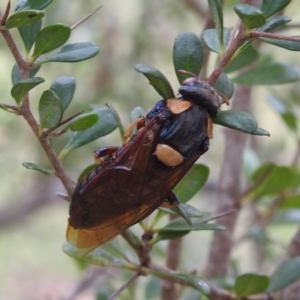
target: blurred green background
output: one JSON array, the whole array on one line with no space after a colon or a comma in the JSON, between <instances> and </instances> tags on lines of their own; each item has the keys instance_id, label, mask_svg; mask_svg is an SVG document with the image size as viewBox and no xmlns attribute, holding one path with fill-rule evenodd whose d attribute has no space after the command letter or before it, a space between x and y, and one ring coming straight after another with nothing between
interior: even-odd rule
<instances>
[{"instance_id":1,"label":"blurred green background","mask_svg":"<svg viewBox=\"0 0 300 300\"><path fill-rule=\"evenodd\" d=\"M142 106L145 110L161 99L143 76L134 70L134 65L140 63L148 64L162 71L170 81L175 91L179 88L173 68L172 51L174 39L180 32L191 31L200 34L203 27L203 18L189 7L189 1L155 0L141 0L79 1L62 0L55 1L46 10L44 25L63 23L70 26L99 6L103 5L99 12L73 31L69 42L92 41L100 46L100 53L95 58L76 64L63 64L53 63L44 65L38 75L47 80L31 93L31 106L35 116L39 98L43 90L47 89L56 77L65 75L75 77L77 84L74 99L68 110L69 116L84 109L91 104L103 105L107 103L112 104L119 114L125 126L130 125L130 112L136 106ZM22 118L0 111L0 274L0 299L28 300L37 299L68 299L83 273L74 261L63 253L61 249L64 242L68 215L68 203L57 197L56 192L65 192L58 179L25 169L21 164L26 161L37 163L47 168L52 168L30 129ZM293 136L283 124L278 116L266 102L266 97L270 90L265 87L257 87L253 92L253 115L257 118L259 126L269 131L272 138L249 137L249 143L257 143L261 161L274 161L279 164L288 164L297 147ZM214 126L214 135L209 152L200 158L200 162L210 167L211 172L207 187L194 199L192 204L206 211L213 211L214 207L211 198L217 183L223 151L223 129L219 126ZM116 131L108 136L76 150L67 156L64 161L65 168L74 181L84 167L93 162L93 151L103 146L121 144L119 133ZM2 38L0 38L0 103L15 103L10 95L11 84L10 75L14 60ZM187 245L193 244L193 236L201 234L203 239L203 250L185 246L182 258L189 258L185 263L186 269L193 268L193 257L205 256L211 233L192 233L184 239ZM265 55L274 55L278 60L299 65L300 56L298 52L293 53L265 44L262 50ZM225 26L232 27L237 20L231 9L235 1L226 1ZM297 1L293 1L286 14L299 24L300 18ZM292 89L299 94L300 90L296 85L285 85L274 88L280 95L288 95ZM288 242L296 227L289 226L275 231L284 233L283 245ZM71 135L67 134L53 142L58 152L66 143ZM93 289L87 289L78 299L95 299ZM11 30L12 34L21 50L24 51L16 30ZM242 269L248 270L251 261L246 261L241 264ZM216 57L212 56L210 60L210 71L215 63ZM3 13L6 4L6 0L1 0L0 7ZM239 247L236 258L244 256ZM199 1L200 6L207 6L206 1ZM145 279L141 279L138 284L143 287ZM164 252L163 242L158 252ZM106 286L105 280L100 282L100 286ZM17 1L12 1L13 8Z\"/></svg>"}]
</instances>

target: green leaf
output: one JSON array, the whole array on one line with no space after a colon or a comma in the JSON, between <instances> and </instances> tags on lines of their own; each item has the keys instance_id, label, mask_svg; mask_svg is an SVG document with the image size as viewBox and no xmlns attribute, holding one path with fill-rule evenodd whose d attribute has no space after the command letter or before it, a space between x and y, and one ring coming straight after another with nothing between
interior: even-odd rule
<instances>
[{"instance_id":1,"label":"green leaf","mask_svg":"<svg viewBox=\"0 0 300 300\"><path fill-rule=\"evenodd\" d=\"M40 11L36 10L27 10L29 11L24 11L16 12L10 16L7 20L5 24L5 28L9 29L17 27L19 27L31 24L38 21L39 20L44 16L44 13Z\"/></svg>"},{"instance_id":2,"label":"green leaf","mask_svg":"<svg viewBox=\"0 0 300 300\"><path fill-rule=\"evenodd\" d=\"M234 92L234 86L231 80L225 73L221 73L221 74L218 78L213 87L222 94L226 96L229 100L231 98Z\"/></svg>"},{"instance_id":3,"label":"green leaf","mask_svg":"<svg viewBox=\"0 0 300 300\"><path fill-rule=\"evenodd\" d=\"M257 122L252 116L245 112L241 111L229 110L225 110L227 111L219 111L217 115L213 118L213 122L220 125L224 126L240 131L247 133L254 133L257 128Z\"/></svg>"},{"instance_id":4,"label":"green leaf","mask_svg":"<svg viewBox=\"0 0 300 300\"><path fill-rule=\"evenodd\" d=\"M203 186L207 180L209 175L209 169L207 166L200 164L194 164L193 166L183 178L177 185L174 190L175 193L182 203L185 203L191 199Z\"/></svg>"},{"instance_id":5,"label":"green leaf","mask_svg":"<svg viewBox=\"0 0 300 300\"><path fill-rule=\"evenodd\" d=\"M46 169L45 168L33 163L29 162L23 162L22 165L27 169L35 170L45 174L48 175L52 175L54 171Z\"/></svg>"},{"instance_id":6,"label":"green leaf","mask_svg":"<svg viewBox=\"0 0 300 300\"><path fill-rule=\"evenodd\" d=\"M41 10L47 7L53 0L27 0L17 9L18 11L25 10L31 10L29 9Z\"/></svg>"},{"instance_id":7,"label":"green leaf","mask_svg":"<svg viewBox=\"0 0 300 300\"><path fill-rule=\"evenodd\" d=\"M142 117L146 118L146 114L147 114L145 110L141 107L135 107L132 111L130 117L130 119L131 123L132 123L138 119L138 118ZM135 134L137 132L137 128L135 127L132 132L132 134ZM122 137L122 141L124 136L124 134Z\"/></svg>"},{"instance_id":8,"label":"green leaf","mask_svg":"<svg viewBox=\"0 0 300 300\"><path fill-rule=\"evenodd\" d=\"M293 110L293 108L289 108L287 104L282 100L272 95L268 95L267 100L268 102L281 117L284 122L292 131L297 132L298 128L298 119Z\"/></svg>"},{"instance_id":9,"label":"green leaf","mask_svg":"<svg viewBox=\"0 0 300 300\"><path fill-rule=\"evenodd\" d=\"M124 251L118 241L118 239L113 239L113 240L109 242L102 245L100 249L110 254L119 259L125 259L125 261L127 261L129 260L126 256Z\"/></svg>"},{"instance_id":10,"label":"green leaf","mask_svg":"<svg viewBox=\"0 0 300 300\"><path fill-rule=\"evenodd\" d=\"M240 74L232 80L233 82L245 85L263 85L282 84L294 82L300 80L300 72L299 68L294 65L290 64L278 63L267 63L260 65L255 68Z\"/></svg>"},{"instance_id":11,"label":"green leaf","mask_svg":"<svg viewBox=\"0 0 300 300\"><path fill-rule=\"evenodd\" d=\"M253 6L246 4L235 4L234 9L237 14L248 30L262 26L266 21L266 19L264 15L260 10Z\"/></svg>"},{"instance_id":12,"label":"green leaf","mask_svg":"<svg viewBox=\"0 0 300 300\"><path fill-rule=\"evenodd\" d=\"M210 291L210 289L208 285L198 277L195 276L190 274L173 273L167 272L157 271L150 269L146 268L142 268L148 273L152 275L160 278L167 279L169 278L178 281L178 282L187 284L187 285L192 287L197 290L206 295L209 295Z\"/></svg>"},{"instance_id":13,"label":"green leaf","mask_svg":"<svg viewBox=\"0 0 300 300\"><path fill-rule=\"evenodd\" d=\"M253 182L257 180L260 180L265 177L269 176L274 169L276 168L276 164L271 162L269 162L262 165L258 165L260 166L255 170L251 176L251 181Z\"/></svg>"},{"instance_id":14,"label":"green leaf","mask_svg":"<svg viewBox=\"0 0 300 300\"><path fill-rule=\"evenodd\" d=\"M72 100L75 90L76 86L76 82L74 78L72 77L67 76L63 76L55 79L50 88L51 92L52 90L60 100L62 104L64 112Z\"/></svg>"},{"instance_id":15,"label":"green leaf","mask_svg":"<svg viewBox=\"0 0 300 300\"><path fill-rule=\"evenodd\" d=\"M162 240L167 240L179 238L187 234L191 231L221 230L225 230L226 228L224 226L217 224L212 223L208 224L203 221L202 223L201 220L197 222L192 224L188 224L185 219L175 219L167 224L165 227L156 229L155 228L155 232L159 233L157 235L150 243L152 245Z\"/></svg>"},{"instance_id":16,"label":"green leaf","mask_svg":"<svg viewBox=\"0 0 300 300\"><path fill-rule=\"evenodd\" d=\"M159 208L159 212L158 214L162 213L163 214L157 217L160 219L166 213L180 216L184 218L187 222L189 224L191 224L191 218L198 218L203 217L203 213L194 207L190 205L182 203L179 204L179 205L174 208L168 209L170 208Z\"/></svg>"},{"instance_id":17,"label":"green leaf","mask_svg":"<svg viewBox=\"0 0 300 300\"><path fill-rule=\"evenodd\" d=\"M221 47L220 45L218 33L216 29L208 29L203 32L201 37L204 44L212 51L218 53L220 53L222 48ZM230 35L230 30L226 28L224 28L223 31L223 45L226 46L228 42Z\"/></svg>"},{"instance_id":18,"label":"green leaf","mask_svg":"<svg viewBox=\"0 0 300 300\"><path fill-rule=\"evenodd\" d=\"M283 40L271 38L265 38L261 37L260 40L262 40L267 43L270 44L277 46L281 48L287 49L291 51L300 51L300 42L295 41ZM298 38L300 37L298 36L294 36Z\"/></svg>"},{"instance_id":19,"label":"green leaf","mask_svg":"<svg viewBox=\"0 0 300 300\"><path fill-rule=\"evenodd\" d=\"M82 43L78 43L66 45L61 48L58 53L51 54L39 61L39 63L58 62L63 62L72 63L86 60L91 58L95 56L99 53L100 49L99 48L96 44L88 42L80 42Z\"/></svg>"},{"instance_id":20,"label":"green leaf","mask_svg":"<svg viewBox=\"0 0 300 300\"><path fill-rule=\"evenodd\" d=\"M95 163L91 164L84 169L80 174L77 180L77 184L78 183L90 172L98 166L98 163Z\"/></svg>"},{"instance_id":21,"label":"green leaf","mask_svg":"<svg viewBox=\"0 0 300 300\"><path fill-rule=\"evenodd\" d=\"M144 75L149 80L151 84L154 88L164 99L175 98L172 88L169 82L165 76L159 71L156 69L151 67L144 64L138 64L134 66L136 70Z\"/></svg>"},{"instance_id":22,"label":"green leaf","mask_svg":"<svg viewBox=\"0 0 300 300\"><path fill-rule=\"evenodd\" d=\"M63 112L62 104L61 103L59 99L51 90L47 90L45 91L44 91L40 99L39 106L40 124L40 128L50 128L54 127L59 124L62 118Z\"/></svg>"},{"instance_id":23,"label":"green leaf","mask_svg":"<svg viewBox=\"0 0 300 300\"><path fill-rule=\"evenodd\" d=\"M252 190L251 195L253 199L257 199L259 197L267 195L274 195L282 192L285 190L294 186L294 178L298 178L298 176L292 168L285 166L278 166L272 163L266 163L256 170L252 176L252 181L259 181L260 184L256 186L255 190Z\"/></svg>"},{"instance_id":24,"label":"green leaf","mask_svg":"<svg viewBox=\"0 0 300 300\"><path fill-rule=\"evenodd\" d=\"M280 11L286 7L291 1L292 0L263 0L262 6L261 9L265 16L267 18L272 15Z\"/></svg>"},{"instance_id":25,"label":"green leaf","mask_svg":"<svg viewBox=\"0 0 300 300\"><path fill-rule=\"evenodd\" d=\"M199 210L192 206L188 204L186 204L182 203L184 204L180 204L176 207L171 209L172 211L185 218L185 221L187 217L189 220L188 225L189 223L191 226L191 222L190 218L198 218L203 217L203 212L202 214Z\"/></svg>"},{"instance_id":26,"label":"green leaf","mask_svg":"<svg viewBox=\"0 0 300 300\"><path fill-rule=\"evenodd\" d=\"M221 0L208 0L209 8L210 8L210 12L215 24L218 36L219 43L220 45L220 49L224 49L223 38L223 18L222 5L220 1ZM220 51L223 52L223 50Z\"/></svg>"},{"instance_id":27,"label":"green leaf","mask_svg":"<svg viewBox=\"0 0 300 300\"><path fill-rule=\"evenodd\" d=\"M195 208L189 205L185 204L180 204L176 207L171 209L173 211L183 218L189 225L192 225L191 217L194 217L196 214L198 218L203 216L203 214Z\"/></svg>"},{"instance_id":28,"label":"green leaf","mask_svg":"<svg viewBox=\"0 0 300 300\"><path fill-rule=\"evenodd\" d=\"M159 232L155 238L151 240L150 244L153 245L160 241L164 240L168 240L177 239L182 237L188 234L189 234L190 231L186 230L187 231L173 231Z\"/></svg>"},{"instance_id":29,"label":"green leaf","mask_svg":"<svg viewBox=\"0 0 300 300\"><path fill-rule=\"evenodd\" d=\"M228 73L233 72L253 63L254 61L258 60L259 56L259 52L256 49L256 48L251 45L250 45L243 50L244 51L238 52L238 53L232 60L229 65L225 68L225 73Z\"/></svg>"},{"instance_id":30,"label":"green leaf","mask_svg":"<svg viewBox=\"0 0 300 300\"><path fill-rule=\"evenodd\" d=\"M175 40L173 48L173 61L176 74L180 84L188 77L191 75L187 75L178 73L178 70L183 70L188 71L194 74L199 74L203 61L203 48L201 42L199 38L196 34L189 32L185 32L178 35Z\"/></svg>"},{"instance_id":31,"label":"green leaf","mask_svg":"<svg viewBox=\"0 0 300 300\"><path fill-rule=\"evenodd\" d=\"M24 44L27 55L29 53L37 37L37 36L41 29L42 21L40 20L36 22L35 23L24 26L18 27L19 32Z\"/></svg>"},{"instance_id":32,"label":"green leaf","mask_svg":"<svg viewBox=\"0 0 300 300\"><path fill-rule=\"evenodd\" d=\"M12 82L14 86L18 81L20 81L22 78L19 66L18 66L16 62L13 67L11 76L12 78ZM29 73L29 77L31 78L35 76L39 70L41 66L36 66L32 68L31 69Z\"/></svg>"},{"instance_id":33,"label":"green leaf","mask_svg":"<svg viewBox=\"0 0 300 300\"><path fill-rule=\"evenodd\" d=\"M298 208L300 209L300 195L293 195L284 199L284 201L280 203L279 208L283 209Z\"/></svg>"},{"instance_id":34,"label":"green leaf","mask_svg":"<svg viewBox=\"0 0 300 300\"><path fill-rule=\"evenodd\" d=\"M97 123L99 118L97 114L92 112L87 112L89 113L82 114L76 117L64 125L63 130L68 130L69 128L73 131L80 131L85 130L92 127L93 126Z\"/></svg>"},{"instance_id":35,"label":"green leaf","mask_svg":"<svg viewBox=\"0 0 300 300\"><path fill-rule=\"evenodd\" d=\"M109 266L119 268L123 268L131 270L135 270L136 266L128 263L123 260L121 260L112 255L108 252L105 251L100 248L98 248L83 257L78 256L77 248L67 243L66 242L63 246L63 251L68 255L75 258L79 258L88 263L103 266Z\"/></svg>"},{"instance_id":36,"label":"green leaf","mask_svg":"<svg viewBox=\"0 0 300 300\"><path fill-rule=\"evenodd\" d=\"M275 16L269 20L262 26L257 29L257 31L266 32L268 32L276 28L286 24L292 20L291 18L284 16Z\"/></svg>"},{"instance_id":37,"label":"green leaf","mask_svg":"<svg viewBox=\"0 0 300 300\"><path fill-rule=\"evenodd\" d=\"M92 113L96 113L99 118L97 123L92 127L88 129L79 132L75 132L71 138L68 143L61 152L58 159L61 159L67 154L71 151L88 143L108 134L117 128L117 124L115 119L111 112L108 108L104 107L98 107L91 111Z\"/></svg>"},{"instance_id":38,"label":"green leaf","mask_svg":"<svg viewBox=\"0 0 300 300\"><path fill-rule=\"evenodd\" d=\"M138 106L139 107L136 107L132 110L130 118L131 122L131 123L138 119L138 118L142 117L146 117L146 112L143 108Z\"/></svg>"},{"instance_id":39,"label":"green leaf","mask_svg":"<svg viewBox=\"0 0 300 300\"><path fill-rule=\"evenodd\" d=\"M270 138L270 133L267 131L263 129L259 128L258 127L255 131L250 133L252 135L265 136L269 136Z\"/></svg>"},{"instance_id":40,"label":"green leaf","mask_svg":"<svg viewBox=\"0 0 300 300\"><path fill-rule=\"evenodd\" d=\"M236 280L236 282L234 288L237 297L239 298L263 293L268 287L269 283L269 279L267 276L253 273L249 273L239 276Z\"/></svg>"},{"instance_id":41,"label":"green leaf","mask_svg":"<svg viewBox=\"0 0 300 300\"><path fill-rule=\"evenodd\" d=\"M34 60L41 55L47 53L56 49L63 45L69 38L71 33L71 29L67 25L61 24L56 24L45 27L38 34L35 42L35 46L32 58Z\"/></svg>"},{"instance_id":42,"label":"green leaf","mask_svg":"<svg viewBox=\"0 0 300 300\"><path fill-rule=\"evenodd\" d=\"M300 278L300 256L296 256L291 259L283 263L270 277L270 284L266 292L272 292L283 289L283 288L288 286L292 283Z\"/></svg>"},{"instance_id":43,"label":"green leaf","mask_svg":"<svg viewBox=\"0 0 300 300\"><path fill-rule=\"evenodd\" d=\"M12 88L11 91L12 98L13 97L17 103L19 105L22 99L25 95L28 92L33 88L46 80L42 79L44 78L37 77L33 77L35 78L28 78L19 80Z\"/></svg>"},{"instance_id":44,"label":"green leaf","mask_svg":"<svg viewBox=\"0 0 300 300\"><path fill-rule=\"evenodd\" d=\"M181 219L177 219L170 222L165 226L161 228L156 229L157 232L169 232L190 231L209 230L225 230L225 227L221 225L217 224L197 223L195 223L191 225L187 224L185 220Z\"/></svg>"},{"instance_id":45,"label":"green leaf","mask_svg":"<svg viewBox=\"0 0 300 300\"><path fill-rule=\"evenodd\" d=\"M112 105L108 104L105 105L108 107L115 119L120 133L121 139L122 143L123 142L125 133L125 130L121 120L118 114Z\"/></svg>"}]
</instances>

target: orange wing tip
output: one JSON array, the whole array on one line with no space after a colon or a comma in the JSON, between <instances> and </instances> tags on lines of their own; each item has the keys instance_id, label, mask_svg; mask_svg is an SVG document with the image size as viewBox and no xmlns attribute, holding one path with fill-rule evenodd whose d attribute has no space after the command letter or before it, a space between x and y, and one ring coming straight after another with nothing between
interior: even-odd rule
<instances>
[{"instance_id":1,"label":"orange wing tip","mask_svg":"<svg viewBox=\"0 0 300 300\"><path fill-rule=\"evenodd\" d=\"M78 257L82 258L83 257L101 245L102 244L95 244L94 240L91 237L91 235L95 235L95 230L84 230L76 229L69 225L68 225L66 237L67 241L73 246L77 248L77 253Z\"/></svg>"}]
</instances>

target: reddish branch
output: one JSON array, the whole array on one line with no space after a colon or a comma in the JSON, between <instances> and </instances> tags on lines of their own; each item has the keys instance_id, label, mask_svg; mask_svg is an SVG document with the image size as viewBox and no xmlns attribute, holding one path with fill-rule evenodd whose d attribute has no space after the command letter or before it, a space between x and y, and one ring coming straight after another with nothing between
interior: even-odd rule
<instances>
[{"instance_id":1,"label":"reddish branch","mask_svg":"<svg viewBox=\"0 0 300 300\"><path fill-rule=\"evenodd\" d=\"M73 192L74 186L72 181L67 175L60 160L58 160L56 154L51 147L48 141L44 140L39 136L38 131L38 125L36 120L31 112L29 102L29 95L28 93L23 97L21 106L18 111L20 115L22 115L29 125L39 141L41 145L48 157L54 168L56 172L57 177L59 177L63 184L70 197ZM28 64L23 58L20 53L9 31L2 28L0 31L3 36L21 71L22 78L29 78L29 72L32 66ZM0 13L0 21L2 17Z\"/></svg>"}]
</instances>

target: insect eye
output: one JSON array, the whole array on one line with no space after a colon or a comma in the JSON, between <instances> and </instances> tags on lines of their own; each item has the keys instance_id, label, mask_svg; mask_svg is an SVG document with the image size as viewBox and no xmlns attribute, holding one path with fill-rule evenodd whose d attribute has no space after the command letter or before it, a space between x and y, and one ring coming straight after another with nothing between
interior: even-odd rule
<instances>
[{"instance_id":1,"label":"insect eye","mask_svg":"<svg viewBox=\"0 0 300 300\"><path fill-rule=\"evenodd\" d=\"M197 79L195 78L190 77L190 78L185 79L182 84L183 85L190 85L195 83L196 81L197 83Z\"/></svg>"}]
</instances>

